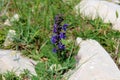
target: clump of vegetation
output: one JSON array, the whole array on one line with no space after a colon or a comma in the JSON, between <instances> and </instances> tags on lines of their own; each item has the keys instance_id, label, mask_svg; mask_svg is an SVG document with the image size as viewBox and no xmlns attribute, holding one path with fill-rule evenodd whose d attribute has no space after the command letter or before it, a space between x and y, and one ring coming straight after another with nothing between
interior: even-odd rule
<instances>
[{"instance_id":1,"label":"clump of vegetation","mask_svg":"<svg viewBox=\"0 0 120 80\"><path fill-rule=\"evenodd\" d=\"M55 48L53 48L53 51L55 54L56 52L59 58L63 58L65 55L64 56L63 51L65 51L65 45L61 42L63 38L64 40L66 37L66 29L68 25L66 24L65 24L62 26L61 24L64 19L63 18L61 14L57 15L55 18L55 19L54 23L55 21L53 31L54 35L53 33L51 40L52 44L54 44Z\"/></svg>"}]
</instances>

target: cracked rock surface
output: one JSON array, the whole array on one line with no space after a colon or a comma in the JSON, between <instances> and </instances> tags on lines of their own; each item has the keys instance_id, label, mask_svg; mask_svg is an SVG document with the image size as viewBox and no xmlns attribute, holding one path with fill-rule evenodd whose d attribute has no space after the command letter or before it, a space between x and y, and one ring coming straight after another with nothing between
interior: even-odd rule
<instances>
[{"instance_id":1,"label":"cracked rock surface","mask_svg":"<svg viewBox=\"0 0 120 80\"><path fill-rule=\"evenodd\" d=\"M17 51L11 50L1 50L0 48L0 73L5 73L7 71L12 71L16 73L18 75L23 71L25 70L23 69L28 69L32 74L36 75L36 73L34 69L36 62L31 59L21 56L21 53Z\"/></svg>"},{"instance_id":2,"label":"cracked rock surface","mask_svg":"<svg viewBox=\"0 0 120 80\"><path fill-rule=\"evenodd\" d=\"M68 77L69 77L68 80L120 80L120 72L117 66L112 59L109 54L110 53L107 53L105 49L96 41L91 39L87 40L82 40L81 38L77 38L77 46L78 44L80 48L79 51L77 55L78 59L79 59L75 69L67 73Z\"/></svg>"}]
</instances>

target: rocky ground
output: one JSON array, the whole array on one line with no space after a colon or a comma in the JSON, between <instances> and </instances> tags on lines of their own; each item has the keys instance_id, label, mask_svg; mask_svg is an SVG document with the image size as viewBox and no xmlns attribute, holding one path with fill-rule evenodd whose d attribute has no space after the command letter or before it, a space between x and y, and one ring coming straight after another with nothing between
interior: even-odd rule
<instances>
[{"instance_id":1,"label":"rocky ground","mask_svg":"<svg viewBox=\"0 0 120 80\"><path fill-rule=\"evenodd\" d=\"M0 28L2 32L3 27L9 27L12 29L7 30L7 33L1 32L0 39L1 46L0 53L0 73L3 74L7 72L8 71L12 71L16 73L14 74L20 75L25 69L29 70L29 72L35 76L39 76L41 78L35 78L32 80L46 79L44 78L48 79L51 77L45 77L50 74L53 73L53 77L49 80L54 80L58 79L58 77L62 75L65 79L70 80L120 80L120 72L119 68L120 62L120 25L120 1L118 0L81 0L81 2L76 4L72 9L70 8L73 12L70 13L72 15L68 15L66 22L70 23L71 24L67 35L69 37L67 41L63 41L67 46L68 51L68 55L71 55L74 57L75 61L76 59L74 68L69 68L67 64L71 65L72 63L73 62L69 62L69 56L65 63L61 63L60 62L58 67L57 65L57 59L52 56L52 58L50 58L49 51L52 47L45 47L48 46L50 42L48 40L50 36L53 33L50 33L51 29L51 27L43 28L42 27L40 31L36 31L40 29L27 27L25 28L28 23L28 26L32 24L33 25L37 26L40 22L43 27L50 25L54 23L45 23L50 19L45 17L46 21L42 22L37 19L38 15L35 19L33 16L35 12L34 10L38 8L43 9L44 4L42 4L36 8L37 5L33 7L32 5L32 9L31 12L33 13L31 21L30 23L29 19L31 16L26 15L28 20L29 21L25 22L26 19L22 19L20 15L16 13L12 16L4 20ZM63 0L62 4L66 4L68 6L74 2L71 0ZM46 75L43 78L42 78L39 72L43 72L42 71L43 68L43 71L46 69L49 71L47 73L42 73ZM44 65L41 68L41 63L39 66L41 69L35 69L38 62L43 62ZM75 50L74 49L73 43L77 43L76 44L75 46L79 46L79 51ZM19 25L19 27L23 26L24 30L20 29L17 29ZM71 18L74 14L74 20L70 22ZM72 55L72 53L76 53L73 51L76 51L77 55ZM66 14L65 15L69 14L69 13L69 9L68 12L65 10ZM38 23L35 23L34 19L38 20ZM17 24L17 28L11 28L12 26L16 26ZM61 70L62 74L58 75ZM54 64L53 66L53 61L55 64L55 60L56 62L55 66ZM7 15L6 11L2 9L6 14ZM30 30L26 31L28 28L32 30ZM33 36L31 36L27 35L26 34L29 34ZM2 78L3 80L7 80L8 79L3 79L3 76ZM45 10L48 9L48 5ZM54 7L50 7L50 11L52 8ZM0 16L3 16L2 12ZM43 17L44 13L43 14L40 18ZM56 71L59 66L58 70L60 71ZM25 34L24 34L25 32L29 32ZM10 4L8 1L8 5ZM5 37L2 35L6 35ZM75 39L76 41L72 40ZM79 16L80 13L80 18ZM85 27L84 25L85 22ZM79 26L81 27L76 27ZM40 71L35 71L38 70ZM37 14L37 10L36 13Z\"/></svg>"}]
</instances>

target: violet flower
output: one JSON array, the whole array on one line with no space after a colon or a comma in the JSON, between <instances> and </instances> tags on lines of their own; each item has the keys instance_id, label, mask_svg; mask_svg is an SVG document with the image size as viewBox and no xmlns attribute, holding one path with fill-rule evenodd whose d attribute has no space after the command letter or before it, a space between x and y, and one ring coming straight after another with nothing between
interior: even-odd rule
<instances>
[{"instance_id":1,"label":"violet flower","mask_svg":"<svg viewBox=\"0 0 120 80\"><path fill-rule=\"evenodd\" d=\"M59 14L55 16L54 21L53 32L53 36L51 38L51 42L55 45L55 49L54 47L53 52L57 53L60 52L64 51L65 50L65 46L66 45L62 44L61 40L66 38L66 31L68 24L64 24L63 27L61 24L64 19L63 18L61 14Z\"/></svg>"},{"instance_id":2,"label":"violet flower","mask_svg":"<svg viewBox=\"0 0 120 80\"><path fill-rule=\"evenodd\" d=\"M54 45L57 41L57 36L55 35L56 36L52 36L51 41Z\"/></svg>"},{"instance_id":3,"label":"violet flower","mask_svg":"<svg viewBox=\"0 0 120 80\"><path fill-rule=\"evenodd\" d=\"M66 38L66 34L62 32L61 32L59 36L60 36L60 39L65 39Z\"/></svg>"},{"instance_id":4,"label":"violet flower","mask_svg":"<svg viewBox=\"0 0 120 80\"><path fill-rule=\"evenodd\" d=\"M64 24L62 28L65 32L66 31L68 24Z\"/></svg>"},{"instance_id":5,"label":"violet flower","mask_svg":"<svg viewBox=\"0 0 120 80\"><path fill-rule=\"evenodd\" d=\"M65 45L64 45L61 43L59 43L58 46L59 50L64 50L65 49Z\"/></svg>"}]
</instances>

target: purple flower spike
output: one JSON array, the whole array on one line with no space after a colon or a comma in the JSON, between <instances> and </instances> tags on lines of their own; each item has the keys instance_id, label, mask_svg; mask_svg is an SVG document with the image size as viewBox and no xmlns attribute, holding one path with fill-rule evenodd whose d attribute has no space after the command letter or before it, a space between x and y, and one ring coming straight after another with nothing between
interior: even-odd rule
<instances>
[{"instance_id":1,"label":"purple flower spike","mask_svg":"<svg viewBox=\"0 0 120 80\"><path fill-rule=\"evenodd\" d=\"M66 38L66 34L62 32L61 32L59 36L60 36L60 39L65 39Z\"/></svg>"},{"instance_id":2,"label":"purple flower spike","mask_svg":"<svg viewBox=\"0 0 120 80\"><path fill-rule=\"evenodd\" d=\"M65 44L64 46L61 42L60 44L59 42L58 47L60 50L65 50Z\"/></svg>"},{"instance_id":3,"label":"purple flower spike","mask_svg":"<svg viewBox=\"0 0 120 80\"><path fill-rule=\"evenodd\" d=\"M57 36L52 36L51 41L54 45L57 41Z\"/></svg>"},{"instance_id":4,"label":"purple flower spike","mask_svg":"<svg viewBox=\"0 0 120 80\"><path fill-rule=\"evenodd\" d=\"M68 24L64 24L62 28L65 32L66 31Z\"/></svg>"},{"instance_id":5,"label":"purple flower spike","mask_svg":"<svg viewBox=\"0 0 120 80\"><path fill-rule=\"evenodd\" d=\"M54 21L53 32L53 36L51 37L51 41L54 45L54 47L52 51L55 53L57 53L61 54L62 51L65 50L65 45L61 43L63 42L61 42L63 38L64 40L66 37L66 31L68 24L64 24L64 25L61 24L63 20L64 20L62 15L60 14L59 14L55 16Z\"/></svg>"}]
</instances>

